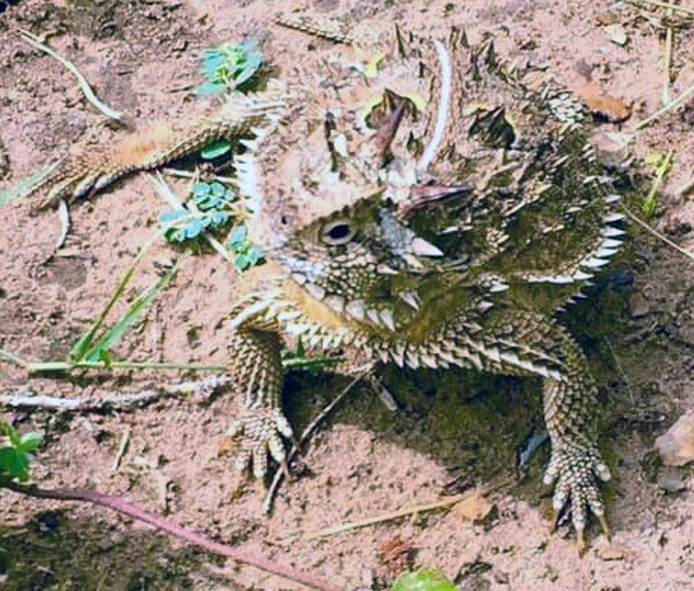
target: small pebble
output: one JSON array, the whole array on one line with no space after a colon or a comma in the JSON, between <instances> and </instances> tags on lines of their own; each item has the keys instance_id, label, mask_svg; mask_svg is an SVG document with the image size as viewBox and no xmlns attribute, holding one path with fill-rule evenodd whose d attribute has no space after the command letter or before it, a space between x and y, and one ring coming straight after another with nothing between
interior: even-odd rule
<instances>
[{"instance_id":1,"label":"small pebble","mask_svg":"<svg viewBox=\"0 0 694 591\"><path fill-rule=\"evenodd\" d=\"M657 481L658 487L668 493L676 493L687 489L687 484L677 468L666 466L659 471Z\"/></svg>"}]
</instances>

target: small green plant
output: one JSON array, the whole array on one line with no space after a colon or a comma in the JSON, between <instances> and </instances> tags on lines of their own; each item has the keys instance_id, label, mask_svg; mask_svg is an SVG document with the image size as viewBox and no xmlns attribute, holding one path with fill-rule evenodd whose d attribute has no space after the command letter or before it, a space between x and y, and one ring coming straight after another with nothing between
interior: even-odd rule
<instances>
[{"instance_id":1,"label":"small green plant","mask_svg":"<svg viewBox=\"0 0 694 591\"><path fill-rule=\"evenodd\" d=\"M103 362L108 369L112 364L111 350L127 331L138 319L141 313L146 310L154 299L170 282L176 274L177 268L174 264L166 273L145 289L131 302L126 310L114 324L98 333L106 314L102 315L97 324L80 337L71 351L70 357L73 362L85 362L90 363ZM117 289L117 295L120 296L132 274L126 272L126 277ZM117 297L107 305L106 313L116 301Z\"/></svg>"},{"instance_id":2,"label":"small green plant","mask_svg":"<svg viewBox=\"0 0 694 591\"><path fill-rule=\"evenodd\" d=\"M227 225L232 218L229 210L236 197L232 190L218 181L212 182L195 182L191 188L191 197L186 208L165 211L160 217L160 223L165 224L184 218L190 218L191 212L198 214L180 227L172 227L165 233L166 239L172 242L181 243L198 238L204 231L218 229Z\"/></svg>"},{"instance_id":3,"label":"small green plant","mask_svg":"<svg viewBox=\"0 0 694 591\"><path fill-rule=\"evenodd\" d=\"M232 147L232 142L223 139L212 143L201 149L200 154L201 158L204 160L212 161L220 158L231 151Z\"/></svg>"},{"instance_id":4,"label":"small green plant","mask_svg":"<svg viewBox=\"0 0 694 591\"><path fill-rule=\"evenodd\" d=\"M217 47L205 50L203 57L202 70L204 80L196 89L197 95L214 95L235 90L243 91L248 89L263 60L263 56L254 40L250 40L239 43L225 43ZM231 150L231 143L226 140L219 140L201 150L202 159L213 160L222 156Z\"/></svg>"},{"instance_id":5,"label":"small green plant","mask_svg":"<svg viewBox=\"0 0 694 591\"><path fill-rule=\"evenodd\" d=\"M654 152L646 156L645 160L646 164L653 166L653 171L652 175L653 179L650 189L641 206L641 213L645 219L649 219L655 212L657 205L657 199L665 177L672 167L673 162L674 150L670 150L665 154Z\"/></svg>"},{"instance_id":6,"label":"small green plant","mask_svg":"<svg viewBox=\"0 0 694 591\"><path fill-rule=\"evenodd\" d=\"M219 94L231 90L244 90L250 83L254 75L258 70L263 60L263 56L253 39L239 43L225 43L217 47L205 50L203 57L202 71L205 79L196 89L197 94L202 95Z\"/></svg>"},{"instance_id":7,"label":"small green plant","mask_svg":"<svg viewBox=\"0 0 694 591\"><path fill-rule=\"evenodd\" d=\"M458 591L458 588L439 571L430 569L422 569L417 571L403 573L397 578L390 591Z\"/></svg>"},{"instance_id":8,"label":"small green plant","mask_svg":"<svg viewBox=\"0 0 694 591\"><path fill-rule=\"evenodd\" d=\"M232 222L237 222L230 232L225 248L235 254L234 263L238 269L243 271L261 262L263 257L262 249L249 241L247 225L239 221L238 208L238 198L230 188L217 181L211 182L198 181L191 186L191 195L186 208L167 211L160 216L160 224L167 224L185 218L185 223L170 228L165 235L170 242L183 243L200 238L204 231L216 230L229 226ZM247 203L242 208L247 209Z\"/></svg>"},{"instance_id":9,"label":"small green plant","mask_svg":"<svg viewBox=\"0 0 694 591\"><path fill-rule=\"evenodd\" d=\"M8 423L0 418L0 455L0 478L18 479L25 482L28 478L30 465L33 459L32 452L39 446L43 439L43 434L38 432L28 432L21 435Z\"/></svg>"},{"instance_id":10,"label":"small green plant","mask_svg":"<svg viewBox=\"0 0 694 591\"><path fill-rule=\"evenodd\" d=\"M233 228L227 241L227 245L228 249L235 253L234 265L240 270L243 271L262 262L263 257L263 253L261 249L250 241L248 235L248 229L246 225L242 223Z\"/></svg>"}]
</instances>

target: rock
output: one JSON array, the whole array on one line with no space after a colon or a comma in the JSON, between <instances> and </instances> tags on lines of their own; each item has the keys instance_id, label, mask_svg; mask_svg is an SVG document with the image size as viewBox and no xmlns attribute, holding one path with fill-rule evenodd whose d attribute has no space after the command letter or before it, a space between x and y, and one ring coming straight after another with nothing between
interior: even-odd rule
<instances>
[{"instance_id":1,"label":"rock","mask_svg":"<svg viewBox=\"0 0 694 591\"><path fill-rule=\"evenodd\" d=\"M668 493L675 493L687 489L687 484L680 473L678 469L670 466L665 466L660 471L658 475L657 482L658 487Z\"/></svg>"},{"instance_id":2,"label":"rock","mask_svg":"<svg viewBox=\"0 0 694 591\"><path fill-rule=\"evenodd\" d=\"M618 23L615 23L603 26L603 31L609 40L617 45L621 46L625 46L628 42L628 38L626 30L622 24Z\"/></svg>"},{"instance_id":3,"label":"rock","mask_svg":"<svg viewBox=\"0 0 694 591\"><path fill-rule=\"evenodd\" d=\"M650 308L645 300L641 294L635 293L630 299L630 311L632 318L640 318L646 316L650 312Z\"/></svg>"},{"instance_id":4,"label":"rock","mask_svg":"<svg viewBox=\"0 0 694 591\"><path fill-rule=\"evenodd\" d=\"M624 560L628 555L628 550L622 546L617 544L611 543L603 547L598 550L597 554L600 559L604 561L609 561Z\"/></svg>"},{"instance_id":5,"label":"rock","mask_svg":"<svg viewBox=\"0 0 694 591\"><path fill-rule=\"evenodd\" d=\"M461 520L470 521L475 524L489 526L494 519L498 516L498 510L496 505L487 500L480 490L474 490L469 493L458 503L452 508L452 512Z\"/></svg>"},{"instance_id":6,"label":"rock","mask_svg":"<svg viewBox=\"0 0 694 591\"><path fill-rule=\"evenodd\" d=\"M694 411L689 411L677 420L677 421L665 434L657 438L655 444L665 465L670 466L683 466L694 459Z\"/></svg>"}]
</instances>

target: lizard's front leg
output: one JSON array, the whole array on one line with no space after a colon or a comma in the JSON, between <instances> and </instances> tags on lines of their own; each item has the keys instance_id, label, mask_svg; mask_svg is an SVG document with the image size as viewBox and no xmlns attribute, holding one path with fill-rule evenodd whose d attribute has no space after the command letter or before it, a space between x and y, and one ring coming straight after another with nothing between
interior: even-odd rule
<instances>
[{"instance_id":1,"label":"lizard's front leg","mask_svg":"<svg viewBox=\"0 0 694 591\"><path fill-rule=\"evenodd\" d=\"M555 484L553 507L555 515L554 529L560 513L570 500L571 504L571 518L577 533L577 543L579 551L583 551L585 547L584 533L587 515L591 513L598 519L605 534L609 537L609 529L604 513L604 505L599 491L598 480L606 481L610 479L610 472L595 444L589 419L596 406L596 387L588 371L584 356L578 346L565 334L564 355L565 372L560 379L547 378L544 382L544 411L546 423L552 443L551 458L543 480L546 485Z\"/></svg>"},{"instance_id":2,"label":"lizard's front leg","mask_svg":"<svg viewBox=\"0 0 694 591\"><path fill-rule=\"evenodd\" d=\"M566 331L552 320L533 312L505 310L493 315L482 331L484 335L477 344L477 348L486 356L492 370L500 373L543 376L544 390L544 415L552 446L551 458L543 480L546 485L554 485L553 507L556 519L568 505L577 534L579 551L585 548L584 533L587 517L590 512L597 518L606 534L609 534L598 482L610 480L610 472L595 444L595 432L592 419L595 415L597 389L582 351Z\"/></svg>"},{"instance_id":3,"label":"lizard's front leg","mask_svg":"<svg viewBox=\"0 0 694 591\"><path fill-rule=\"evenodd\" d=\"M268 452L288 475L285 447L281 437L292 438L292 429L281 410L281 393L283 381L283 370L280 356L282 340L278 332L269 328L243 324L235 330L229 346L229 371L235 392L243 396L244 413L233 420L227 431L227 436L236 441L237 447L235 466L237 473L243 473L250 464L255 479L264 482L268 467Z\"/></svg>"}]
</instances>

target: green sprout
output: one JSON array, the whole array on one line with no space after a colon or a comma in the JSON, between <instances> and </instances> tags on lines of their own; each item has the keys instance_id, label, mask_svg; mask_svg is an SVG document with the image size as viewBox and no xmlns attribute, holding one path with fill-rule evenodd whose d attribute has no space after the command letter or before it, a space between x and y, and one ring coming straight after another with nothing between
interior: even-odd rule
<instances>
[{"instance_id":1,"label":"green sprout","mask_svg":"<svg viewBox=\"0 0 694 591\"><path fill-rule=\"evenodd\" d=\"M250 241L248 235L248 227L244 224L239 224L234 227L231 232L227 241L227 245L228 249L235 253L234 265L240 270L243 271L258 264L262 263L263 253L261 249Z\"/></svg>"},{"instance_id":2,"label":"green sprout","mask_svg":"<svg viewBox=\"0 0 694 591\"><path fill-rule=\"evenodd\" d=\"M0 477L7 477L24 481L28 480L29 471L29 467L33 459L32 452L40 445L43 440L43 434L38 432L29 432L21 435L8 423L0 418L0 433L5 435L0 437Z\"/></svg>"},{"instance_id":3,"label":"green sprout","mask_svg":"<svg viewBox=\"0 0 694 591\"><path fill-rule=\"evenodd\" d=\"M230 152L232 148L232 144L230 141L222 139L208 145L200 150L200 155L203 160L215 160Z\"/></svg>"},{"instance_id":4,"label":"green sprout","mask_svg":"<svg viewBox=\"0 0 694 591\"><path fill-rule=\"evenodd\" d=\"M423 569L413 572L406 572L401 574L393 584L391 591L457 591L457 587L453 583L437 570L427 569Z\"/></svg>"},{"instance_id":5,"label":"green sprout","mask_svg":"<svg viewBox=\"0 0 694 591\"><path fill-rule=\"evenodd\" d=\"M165 232L165 236L170 242L183 243L200 238L205 231L214 231L236 223L229 235L225 248L235 255L234 264L241 272L263 261L263 251L249 240L247 226L242 222L234 209L238 210L238 196L228 187L217 181L209 182L198 181L191 186L191 195L186 208L166 211L160 217L160 224L170 224L179 219L186 221L180 225L175 225ZM248 203L244 203L244 208L248 209Z\"/></svg>"},{"instance_id":6,"label":"green sprout","mask_svg":"<svg viewBox=\"0 0 694 591\"><path fill-rule=\"evenodd\" d=\"M227 42L217 47L206 50L203 55L202 72L205 80L196 89L197 95L214 95L236 90L242 91L248 89L263 60L263 56L255 41L250 40L239 43ZM226 140L221 140L201 150L202 159L213 160L231 151L231 143Z\"/></svg>"},{"instance_id":7,"label":"green sprout","mask_svg":"<svg viewBox=\"0 0 694 591\"><path fill-rule=\"evenodd\" d=\"M669 150L666 154L652 153L646 156L645 160L646 164L653 166L654 170L652 176L653 180L649 191L642 204L641 211L645 219L649 219L655 212L657 205L657 198L665 177L672 167L673 162L674 150Z\"/></svg>"}]
</instances>

